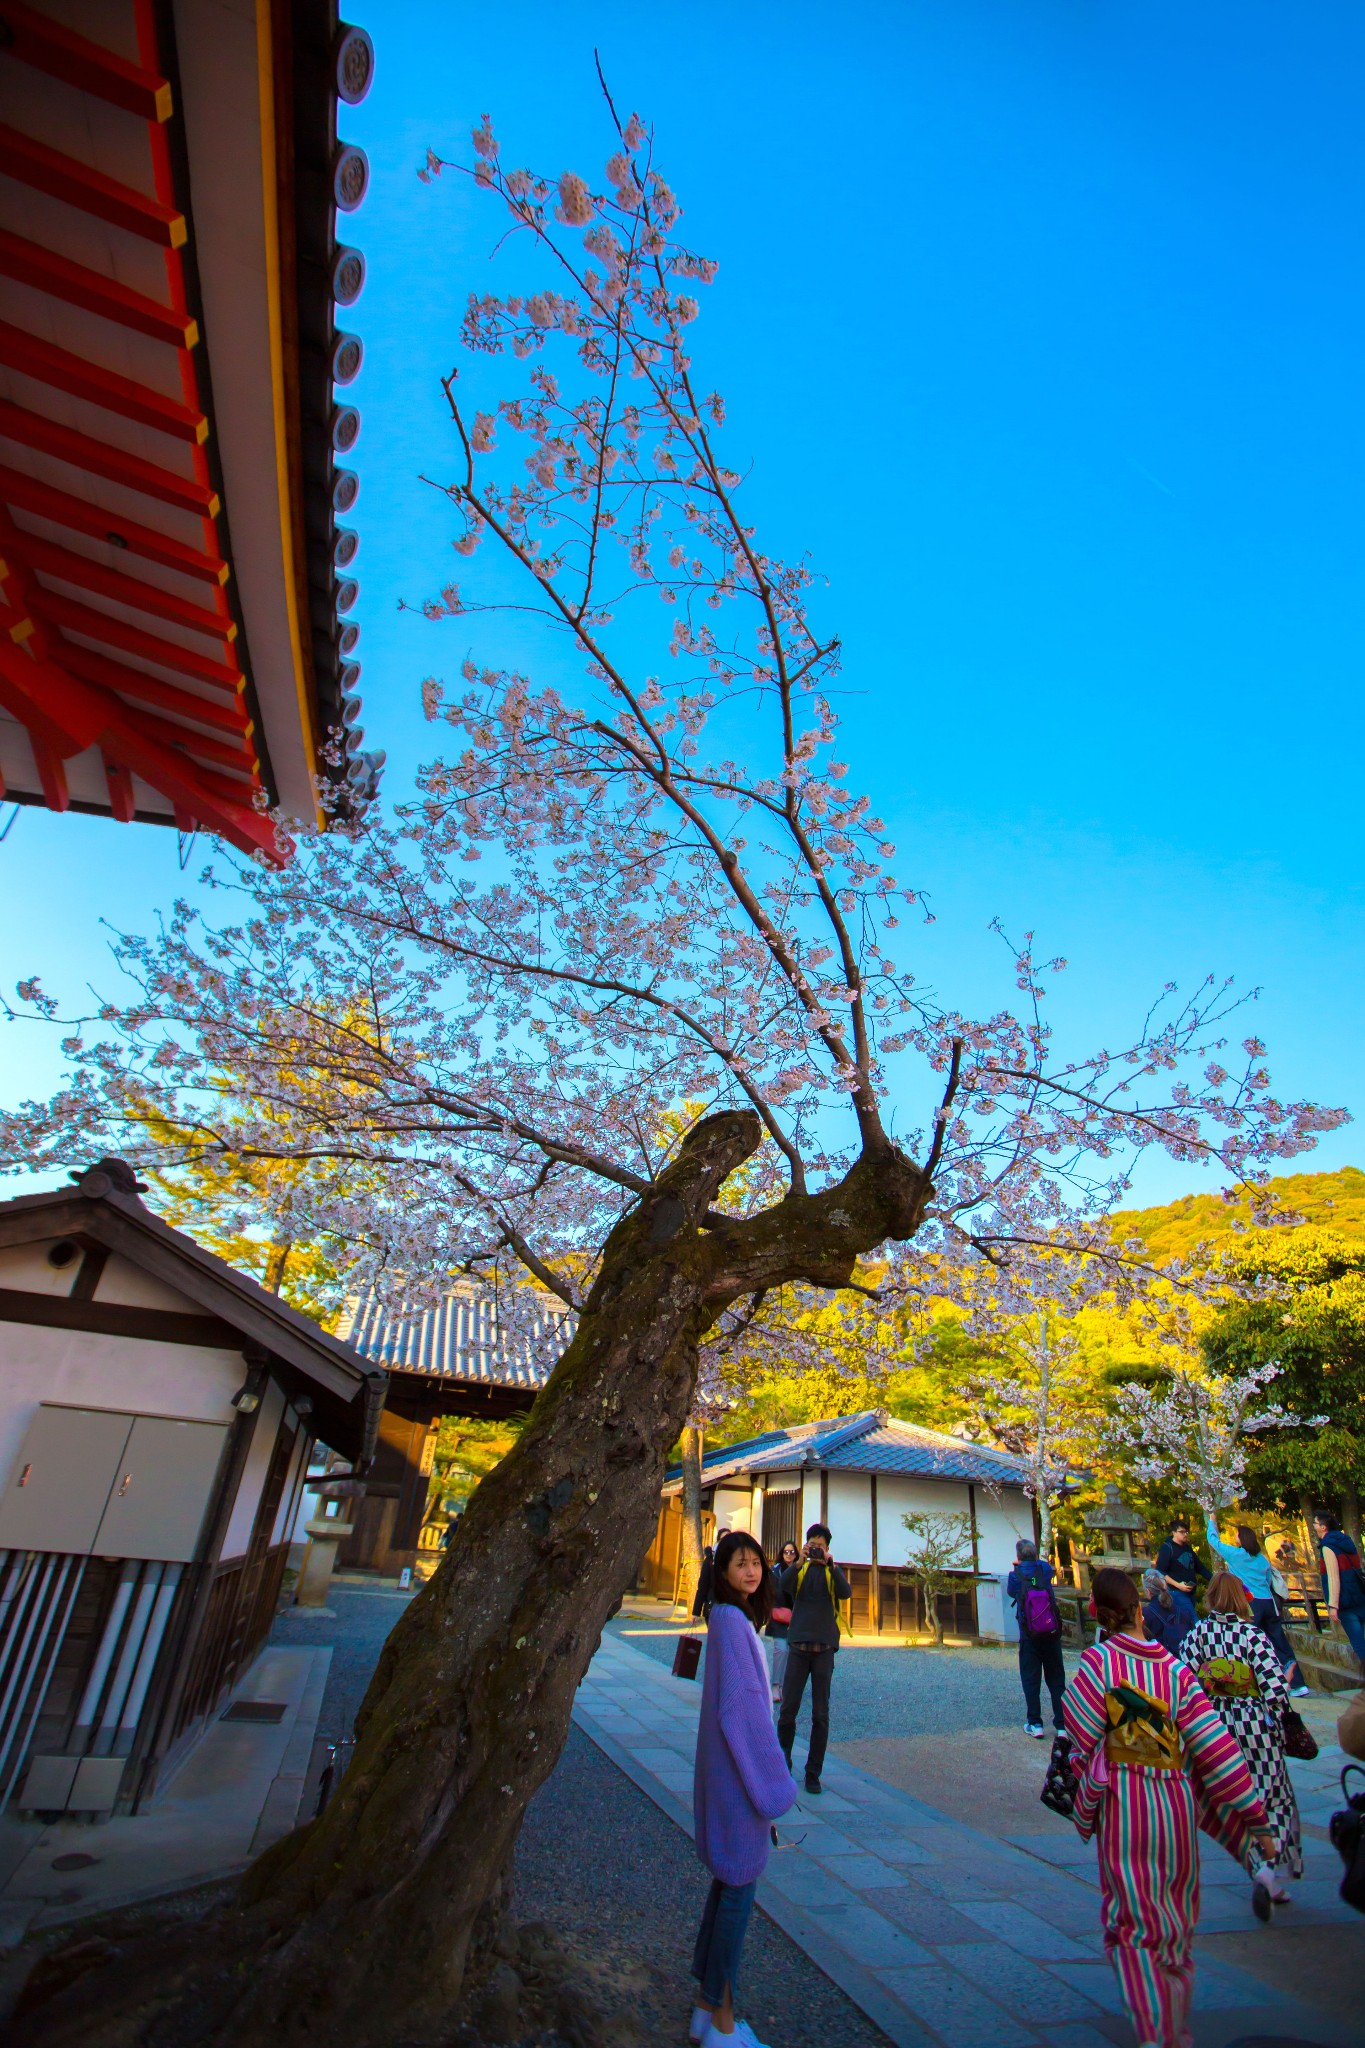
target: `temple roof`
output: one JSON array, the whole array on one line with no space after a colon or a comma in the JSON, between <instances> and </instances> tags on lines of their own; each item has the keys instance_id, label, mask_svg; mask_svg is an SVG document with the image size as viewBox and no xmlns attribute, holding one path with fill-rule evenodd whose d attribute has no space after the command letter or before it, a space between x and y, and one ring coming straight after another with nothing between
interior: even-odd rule
<instances>
[{"instance_id":1,"label":"temple roof","mask_svg":"<svg viewBox=\"0 0 1365 2048\"><path fill-rule=\"evenodd\" d=\"M1022 1488L1028 1475L1024 1461L1010 1454L892 1418L884 1408L795 1426L717 1448L703 1456L702 1482L705 1487L729 1478L813 1469L885 1473ZM664 1493L679 1491L682 1467L674 1465L667 1474Z\"/></svg>"},{"instance_id":2,"label":"temple roof","mask_svg":"<svg viewBox=\"0 0 1365 2048\"><path fill-rule=\"evenodd\" d=\"M12 800L216 832L241 849L278 857L264 803L316 824L321 751L355 692L355 535L343 524L359 486L347 462L361 425L343 390L361 366L361 342L340 325L364 281L364 258L338 236L369 182L364 152L337 140L338 105L365 97L374 61L368 35L338 24L334 0L167 0L51 0L9 5L0 69L0 617L0 793ZM368 790L380 761L348 749L351 786Z\"/></svg>"}]
</instances>

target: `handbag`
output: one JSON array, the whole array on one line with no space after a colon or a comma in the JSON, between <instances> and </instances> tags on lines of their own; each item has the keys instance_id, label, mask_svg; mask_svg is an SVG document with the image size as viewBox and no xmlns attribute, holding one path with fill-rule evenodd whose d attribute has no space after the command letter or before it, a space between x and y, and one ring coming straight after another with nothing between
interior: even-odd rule
<instances>
[{"instance_id":1,"label":"handbag","mask_svg":"<svg viewBox=\"0 0 1365 2048\"><path fill-rule=\"evenodd\" d=\"M703 1647L703 1638L695 1635L681 1635L677 1641L671 1674L675 1677L696 1680Z\"/></svg>"},{"instance_id":2,"label":"handbag","mask_svg":"<svg viewBox=\"0 0 1365 2048\"><path fill-rule=\"evenodd\" d=\"M1071 1759L1071 1739L1067 1734L1060 1732L1055 1735L1040 1799L1041 1803L1065 1819L1073 1819L1075 1802L1079 1787L1079 1782Z\"/></svg>"},{"instance_id":3,"label":"handbag","mask_svg":"<svg viewBox=\"0 0 1365 2048\"><path fill-rule=\"evenodd\" d=\"M1286 1705L1282 1711L1282 1722L1283 1744L1286 1756L1303 1761L1312 1761L1319 1755L1319 1745L1300 1714L1293 1707Z\"/></svg>"},{"instance_id":4,"label":"handbag","mask_svg":"<svg viewBox=\"0 0 1365 2048\"><path fill-rule=\"evenodd\" d=\"M1329 1822L1329 1838L1342 1858L1346 1870L1339 1888L1339 1895L1344 1903L1365 1914L1365 1793L1349 1794L1345 1786L1350 1773L1365 1776L1359 1765L1347 1764L1340 1774L1345 1807L1334 1812Z\"/></svg>"},{"instance_id":5,"label":"handbag","mask_svg":"<svg viewBox=\"0 0 1365 2048\"><path fill-rule=\"evenodd\" d=\"M779 1606L773 1608L771 1614L771 1622L780 1626L786 1626L791 1622L792 1608Z\"/></svg>"}]
</instances>

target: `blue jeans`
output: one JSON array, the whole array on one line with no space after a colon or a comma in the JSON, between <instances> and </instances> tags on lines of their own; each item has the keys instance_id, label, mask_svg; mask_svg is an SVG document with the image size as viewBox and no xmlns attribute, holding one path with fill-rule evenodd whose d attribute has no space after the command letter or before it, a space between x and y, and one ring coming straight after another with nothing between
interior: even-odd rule
<instances>
[{"instance_id":1,"label":"blue jeans","mask_svg":"<svg viewBox=\"0 0 1365 2048\"><path fill-rule=\"evenodd\" d=\"M712 2006L722 2005L726 1984L735 1995L740 1958L756 1892L756 1881L742 1886L730 1885L714 1878L703 1914L694 1954L693 1974L699 1981L701 1997Z\"/></svg>"},{"instance_id":2,"label":"blue jeans","mask_svg":"<svg viewBox=\"0 0 1365 2048\"><path fill-rule=\"evenodd\" d=\"M1278 1602L1273 1596L1262 1598L1253 1598L1250 1602L1252 1618L1269 1640L1286 1672L1297 1669L1294 1653L1285 1633Z\"/></svg>"},{"instance_id":3,"label":"blue jeans","mask_svg":"<svg viewBox=\"0 0 1365 2048\"><path fill-rule=\"evenodd\" d=\"M1359 1663L1365 1672L1365 1608L1342 1609L1338 1609L1338 1618L1341 1626L1351 1644Z\"/></svg>"}]
</instances>

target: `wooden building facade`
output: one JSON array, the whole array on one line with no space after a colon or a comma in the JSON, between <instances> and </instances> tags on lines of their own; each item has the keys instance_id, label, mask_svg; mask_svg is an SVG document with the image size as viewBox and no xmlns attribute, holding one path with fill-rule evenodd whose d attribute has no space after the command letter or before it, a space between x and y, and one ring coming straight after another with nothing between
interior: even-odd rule
<instances>
[{"instance_id":1,"label":"wooden building facade","mask_svg":"<svg viewBox=\"0 0 1365 2048\"><path fill-rule=\"evenodd\" d=\"M427 1512L436 1436L442 1416L496 1421L529 1410L572 1333L572 1317L549 1293L527 1290L509 1319L486 1291L462 1282L433 1307L390 1310L374 1292L348 1302L337 1333L373 1366L384 1368L387 1394L376 1454L364 1494L352 1510L353 1535L337 1551L341 1568L390 1575L417 1566Z\"/></svg>"},{"instance_id":2,"label":"wooden building facade","mask_svg":"<svg viewBox=\"0 0 1365 2048\"><path fill-rule=\"evenodd\" d=\"M819 1520L832 1529L832 1550L851 1581L853 1634L920 1634L928 1625L919 1586L905 1568L908 1538L902 1517L912 1511L961 1515L968 1533L964 1562L952 1590L939 1597L940 1617L950 1634L1008 1641L1018 1636L1015 1616L1002 1591L1019 1539L1036 1536L1033 1507L1024 1489L1024 1463L1006 1453L896 1420L884 1409L774 1431L706 1453L703 1459L703 1521L708 1543L718 1529L744 1529L755 1535L774 1562L786 1541L801 1543L807 1526ZM681 1468L672 1467L665 1482L655 1537L642 1563L640 1588L671 1600L677 1587L682 1535Z\"/></svg>"},{"instance_id":3,"label":"wooden building facade","mask_svg":"<svg viewBox=\"0 0 1365 2048\"><path fill-rule=\"evenodd\" d=\"M143 1205L132 1169L115 1159L86 1170L71 1190L0 1203L0 1803L40 1814L138 1811L164 1783L256 1655L274 1616L311 1444L319 1436L363 1469L374 1451L384 1393L384 1377L306 1318L168 1226Z\"/></svg>"}]
</instances>

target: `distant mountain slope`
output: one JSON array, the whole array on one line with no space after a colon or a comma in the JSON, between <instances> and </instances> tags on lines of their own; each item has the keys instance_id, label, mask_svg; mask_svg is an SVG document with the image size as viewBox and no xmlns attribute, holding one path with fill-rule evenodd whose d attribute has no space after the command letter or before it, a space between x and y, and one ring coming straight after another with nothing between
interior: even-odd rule
<instances>
[{"instance_id":1,"label":"distant mountain slope","mask_svg":"<svg viewBox=\"0 0 1365 2048\"><path fill-rule=\"evenodd\" d=\"M1115 1220L1123 1235L1138 1235L1157 1259L1188 1256L1200 1241L1228 1241L1241 1234L1234 1227L1253 1223L1250 1203L1225 1204L1216 1194L1188 1195L1162 1207L1121 1213ZM1365 1239L1365 1172L1349 1167L1336 1172L1306 1173L1273 1177L1269 1185L1272 1214L1334 1229L1349 1237Z\"/></svg>"}]
</instances>

